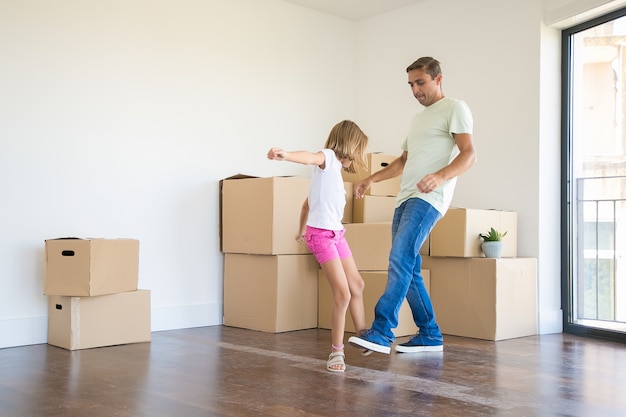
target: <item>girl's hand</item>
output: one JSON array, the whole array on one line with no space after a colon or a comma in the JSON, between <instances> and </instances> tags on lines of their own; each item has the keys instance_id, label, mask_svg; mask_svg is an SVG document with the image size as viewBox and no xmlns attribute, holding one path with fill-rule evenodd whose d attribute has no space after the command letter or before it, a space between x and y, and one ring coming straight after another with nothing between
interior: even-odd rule
<instances>
[{"instance_id":1,"label":"girl's hand","mask_svg":"<svg viewBox=\"0 0 626 417\"><path fill-rule=\"evenodd\" d=\"M284 160L287 152L282 149L278 148L272 148L268 151L267 157L271 160Z\"/></svg>"},{"instance_id":2,"label":"girl's hand","mask_svg":"<svg viewBox=\"0 0 626 417\"><path fill-rule=\"evenodd\" d=\"M371 186L371 181L368 177L358 182L354 183L354 191L353 189L354 198L359 199L364 197L366 192Z\"/></svg>"},{"instance_id":3,"label":"girl's hand","mask_svg":"<svg viewBox=\"0 0 626 417\"><path fill-rule=\"evenodd\" d=\"M295 240L298 242L304 242L304 235L302 234L295 236Z\"/></svg>"}]
</instances>

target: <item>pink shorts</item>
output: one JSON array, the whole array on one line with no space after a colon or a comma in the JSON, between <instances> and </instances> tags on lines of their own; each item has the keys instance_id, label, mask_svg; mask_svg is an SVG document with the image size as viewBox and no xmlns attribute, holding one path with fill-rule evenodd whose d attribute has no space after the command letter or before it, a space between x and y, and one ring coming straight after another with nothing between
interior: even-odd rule
<instances>
[{"instance_id":1,"label":"pink shorts","mask_svg":"<svg viewBox=\"0 0 626 417\"><path fill-rule=\"evenodd\" d=\"M345 229L338 231L329 230L316 228L307 226L304 238L307 246L314 255L318 262L322 264L337 258L344 259L353 255L344 237Z\"/></svg>"}]
</instances>

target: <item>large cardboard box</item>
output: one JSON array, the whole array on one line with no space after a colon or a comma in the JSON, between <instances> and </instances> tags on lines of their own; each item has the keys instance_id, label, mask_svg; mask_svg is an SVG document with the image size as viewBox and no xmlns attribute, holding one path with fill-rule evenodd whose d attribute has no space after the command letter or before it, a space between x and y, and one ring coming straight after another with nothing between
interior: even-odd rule
<instances>
[{"instance_id":1,"label":"large cardboard box","mask_svg":"<svg viewBox=\"0 0 626 417\"><path fill-rule=\"evenodd\" d=\"M475 338L495 341L533 335L537 334L537 263L535 258L446 258L424 257L422 266L431 270L431 288L432 300L438 324L444 334Z\"/></svg>"},{"instance_id":2,"label":"large cardboard box","mask_svg":"<svg viewBox=\"0 0 626 417\"><path fill-rule=\"evenodd\" d=\"M50 239L45 242L44 294L49 295L76 296L91 296L138 290L138 275L139 241L134 239L86 239L66 238L64 239Z\"/></svg>"},{"instance_id":3,"label":"large cardboard box","mask_svg":"<svg viewBox=\"0 0 626 417\"><path fill-rule=\"evenodd\" d=\"M367 168L357 169L357 172L352 174L342 171L344 181L357 182L386 167L394 160L399 157L382 153L366 153ZM399 193L401 181L401 175L387 180L372 184L370 188L366 193L367 195L380 196L395 196Z\"/></svg>"},{"instance_id":4,"label":"large cardboard box","mask_svg":"<svg viewBox=\"0 0 626 417\"><path fill-rule=\"evenodd\" d=\"M374 319L374 308L380 297L383 293L387 282L387 271L359 271L365 282L364 297L364 305L366 326L370 326ZM333 298L331 289L326 277L322 270L319 270L319 287L318 328L331 329L331 310ZM411 311L407 301L405 299L400 309L398 317L398 327L392 330L396 337L402 337L416 334L418 329L413 320ZM346 316L345 332L355 333L356 331L349 310ZM421 270L427 290L430 292L430 271L426 270Z\"/></svg>"},{"instance_id":5,"label":"large cardboard box","mask_svg":"<svg viewBox=\"0 0 626 417\"><path fill-rule=\"evenodd\" d=\"M382 222L378 223L353 223L345 225L346 232L345 235L346 240L351 250L356 263L359 270L387 270L388 266L388 262L391 245L391 222Z\"/></svg>"},{"instance_id":6,"label":"large cardboard box","mask_svg":"<svg viewBox=\"0 0 626 417\"><path fill-rule=\"evenodd\" d=\"M390 222L392 222L396 204L396 197L384 196L374 196L366 195L361 198L354 199L353 204L353 214L352 221L355 223Z\"/></svg>"},{"instance_id":7,"label":"large cardboard box","mask_svg":"<svg viewBox=\"0 0 626 417\"><path fill-rule=\"evenodd\" d=\"M304 243L296 242L295 238L299 229L301 209L309 191L310 179L301 177L273 177L261 178L238 174L220 181L220 248L223 253L235 253L276 255L281 254L306 254L311 253ZM346 193L346 202L343 223L352 222L353 201L352 183L344 182Z\"/></svg>"},{"instance_id":8,"label":"large cardboard box","mask_svg":"<svg viewBox=\"0 0 626 417\"><path fill-rule=\"evenodd\" d=\"M224 325L274 333L313 328L317 328L317 274L319 266L313 255L263 255L226 253L224 260Z\"/></svg>"},{"instance_id":9,"label":"large cardboard box","mask_svg":"<svg viewBox=\"0 0 626 417\"><path fill-rule=\"evenodd\" d=\"M353 223L345 225L346 232L345 237L349 245L356 263L359 270L387 270L389 255L391 248L391 222L380 222L376 223ZM420 249L421 255L428 255L429 247L429 240L427 239Z\"/></svg>"},{"instance_id":10,"label":"large cardboard box","mask_svg":"<svg viewBox=\"0 0 626 417\"><path fill-rule=\"evenodd\" d=\"M298 177L275 177L259 178L238 175L221 181L221 248L224 253L265 254L269 255L284 254L304 254L309 252L307 246L294 240L299 228L301 208L308 195L310 179Z\"/></svg>"},{"instance_id":11,"label":"large cardboard box","mask_svg":"<svg viewBox=\"0 0 626 417\"><path fill-rule=\"evenodd\" d=\"M492 227L504 233L506 230L507 234L503 239L504 247L501 257L517 257L517 213L509 211L460 208L451 207L440 221L436 223L430 235L430 256L447 257L485 257L480 247L481 241L478 235L487 233Z\"/></svg>"},{"instance_id":12,"label":"large cardboard box","mask_svg":"<svg viewBox=\"0 0 626 417\"><path fill-rule=\"evenodd\" d=\"M99 296L73 297L53 295L48 298L48 344L72 350L151 341L151 317L150 290L137 290L133 291Z\"/></svg>"}]
</instances>

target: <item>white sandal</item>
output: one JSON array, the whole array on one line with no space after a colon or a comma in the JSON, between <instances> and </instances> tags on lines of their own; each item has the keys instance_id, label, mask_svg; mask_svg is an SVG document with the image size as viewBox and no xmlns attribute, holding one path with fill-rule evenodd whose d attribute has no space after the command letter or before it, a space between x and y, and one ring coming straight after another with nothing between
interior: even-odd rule
<instances>
[{"instance_id":1,"label":"white sandal","mask_svg":"<svg viewBox=\"0 0 626 417\"><path fill-rule=\"evenodd\" d=\"M343 351L332 351L327 362L327 370L331 372L335 372L339 373L344 372L346 367L344 359L345 355ZM339 368L334 368L339 365Z\"/></svg>"}]
</instances>

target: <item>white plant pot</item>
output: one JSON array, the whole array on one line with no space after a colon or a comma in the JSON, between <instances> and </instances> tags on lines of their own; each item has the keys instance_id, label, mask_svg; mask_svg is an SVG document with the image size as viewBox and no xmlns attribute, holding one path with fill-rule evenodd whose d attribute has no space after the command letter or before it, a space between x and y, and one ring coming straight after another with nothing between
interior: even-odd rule
<instances>
[{"instance_id":1,"label":"white plant pot","mask_svg":"<svg viewBox=\"0 0 626 417\"><path fill-rule=\"evenodd\" d=\"M500 258L502 254L503 248L503 241L488 241L481 243L481 248L483 252L487 258Z\"/></svg>"}]
</instances>

